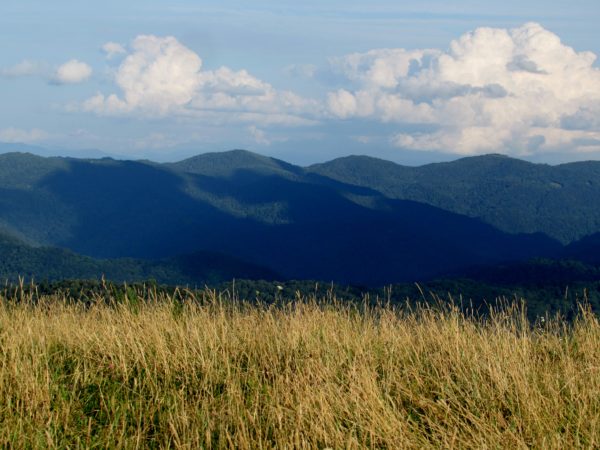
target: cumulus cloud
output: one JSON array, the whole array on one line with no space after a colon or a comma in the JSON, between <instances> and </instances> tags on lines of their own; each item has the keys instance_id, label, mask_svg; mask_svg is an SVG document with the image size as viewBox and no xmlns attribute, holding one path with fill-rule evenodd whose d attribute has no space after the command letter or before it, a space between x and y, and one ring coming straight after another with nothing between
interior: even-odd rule
<instances>
[{"instance_id":1,"label":"cumulus cloud","mask_svg":"<svg viewBox=\"0 0 600 450\"><path fill-rule=\"evenodd\" d=\"M371 108L365 107L359 108L358 103L358 98L361 94L360 92L356 95L344 89L339 89L337 92L328 94L328 105L331 111L337 116L341 118L346 118L354 116L364 116L368 115L372 112Z\"/></svg>"},{"instance_id":2,"label":"cumulus cloud","mask_svg":"<svg viewBox=\"0 0 600 450\"><path fill-rule=\"evenodd\" d=\"M132 114L146 116L159 116L198 117L215 121L243 121L266 124L283 123L293 125L313 123L308 116L318 107L316 102L304 99L291 92L278 90L244 70L237 71L224 67L214 70L203 70L201 57L172 37L159 37L151 35L140 35L132 42L131 50L116 71L115 82L122 93L106 94L99 93L85 101L82 109L104 115Z\"/></svg>"},{"instance_id":3,"label":"cumulus cloud","mask_svg":"<svg viewBox=\"0 0 600 450\"><path fill-rule=\"evenodd\" d=\"M111 59L116 56L126 53L126 49L120 44L115 42L107 42L102 46L102 50L105 54L107 58L107 59Z\"/></svg>"},{"instance_id":4,"label":"cumulus cloud","mask_svg":"<svg viewBox=\"0 0 600 450\"><path fill-rule=\"evenodd\" d=\"M74 59L73 59L61 65L57 68L53 78L53 81L58 84L77 84L86 81L92 74L92 68L87 64Z\"/></svg>"},{"instance_id":5,"label":"cumulus cloud","mask_svg":"<svg viewBox=\"0 0 600 450\"><path fill-rule=\"evenodd\" d=\"M464 35L451 43L448 51L429 49L418 50L384 49L350 55L331 60L332 67L349 81L353 87L329 93L326 103L331 114L342 119L365 117L399 125L399 130L410 124L425 124L433 131L417 133L401 131L391 138L394 144L407 149L444 151L465 154L474 154L496 151L524 155L545 151L563 150L569 148L581 151L597 150L597 145L582 145L597 142L600 137L600 70L594 66L596 56L589 52L578 52L562 43L559 37L536 23L528 23L515 29L481 28Z\"/></svg>"}]
</instances>

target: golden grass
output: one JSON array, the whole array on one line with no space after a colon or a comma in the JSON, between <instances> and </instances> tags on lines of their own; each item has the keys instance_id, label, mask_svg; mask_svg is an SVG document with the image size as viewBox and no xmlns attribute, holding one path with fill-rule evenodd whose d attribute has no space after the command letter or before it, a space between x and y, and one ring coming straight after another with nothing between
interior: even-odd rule
<instances>
[{"instance_id":1,"label":"golden grass","mask_svg":"<svg viewBox=\"0 0 600 450\"><path fill-rule=\"evenodd\" d=\"M58 296L45 298L37 304L2 301L0 308L0 446L22 448L106 448L429 448L567 448L600 446L600 326L596 317L584 311L572 326L555 319L541 327L529 327L520 308L510 307L484 321L463 316L457 309L420 309L412 311L320 304L309 299L278 307L258 306L221 300L217 293L206 291L201 302L190 293L181 295L182 301L146 294L125 304L73 304Z\"/></svg>"}]
</instances>

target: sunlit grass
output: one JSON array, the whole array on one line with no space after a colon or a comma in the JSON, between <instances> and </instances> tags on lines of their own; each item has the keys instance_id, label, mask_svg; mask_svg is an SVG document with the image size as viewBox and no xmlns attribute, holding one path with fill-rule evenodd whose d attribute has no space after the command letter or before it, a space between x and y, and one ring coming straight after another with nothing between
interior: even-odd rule
<instances>
[{"instance_id":1,"label":"sunlit grass","mask_svg":"<svg viewBox=\"0 0 600 450\"><path fill-rule=\"evenodd\" d=\"M584 310L572 325L554 319L531 327L520 307L508 307L484 319L469 318L454 308L397 309L353 306L303 299L277 306L255 305L221 298L217 292L183 293L174 298L147 291L120 303L104 298L85 305L57 296L44 298L35 304L25 298L20 302L3 301L0 307L0 445L17 447L234 448L359 448L363 447L396 448L450 447L463 448L552 448L599 447L600 441L600 327L596 317Z\"/></svg>"}]
</instances>

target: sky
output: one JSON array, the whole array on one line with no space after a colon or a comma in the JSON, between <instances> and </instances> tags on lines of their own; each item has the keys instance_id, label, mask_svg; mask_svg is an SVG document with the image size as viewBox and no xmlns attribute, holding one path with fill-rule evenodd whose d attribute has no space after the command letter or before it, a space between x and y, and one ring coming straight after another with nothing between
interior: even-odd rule
<instances>
[{"instance_id":1,"label":"sky","mask_svg":"<svg viewBox=\"0 0 600 450\"><path fill-rule=\"evenodd\" d=\"M595 1L423 1L419 2L330 0L277 1L103 0L2 0L0 7L0 144L0 150L24 144L48 149L48 154L129 158L171 161L207 152L241 148L305 165L353 154L362 154L414 165L490 153L501 153L538 162L557 163L600 158L600 18L600 2Z\"/></svg>"}]
</instances>

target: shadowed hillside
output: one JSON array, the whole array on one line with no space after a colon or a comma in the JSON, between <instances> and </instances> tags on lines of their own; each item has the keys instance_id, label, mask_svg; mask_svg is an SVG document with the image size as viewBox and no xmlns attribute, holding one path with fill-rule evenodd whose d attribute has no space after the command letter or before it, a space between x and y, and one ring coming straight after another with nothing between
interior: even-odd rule
<instances>
[{"instance_id":1,"label":"shadowed hillside","mask_svg":"<svg viewBox=\"0 0 600 450\"><path fill-rule=\"evenodd\" d=\"M159 283L175 285L185 285L202 287L206 284L212 284L229 281L235 278L243 278L271 280L278 277L270 270L223 255L209 252L200 252L154 261L129 258L109 259L96 259L86 256L79 255L69 250L51 247L32 247L13 237L0 233L0 282L15 282L21 277L28 281L57 280L73 279L97 280L103 277L118 282L125 282L153 280Z\"/></svg>"},{"instance_id":2,"label":"shadowed hillside","mask_svg":"<svg viewBox=\"0 0 600 450\"><path fill-rule=\"evenodd\" d=\"M269 269L285 278L330 280L370 285L424 279L470 266L553 255L561 249L558 243L542 235L522 235L505 233L476 219L450 212L424 203L388 198L375 190L335 180L280 161L243 151L203 155L173 164L158 164L144 161L88 160L65 158L46 159L26 154L6 154L0 159L1 221L3 228L32 243L64 247L85 255L103 258L135 258L162 259L199 251L223 254Z\"/></svg>"}]
</instances>

